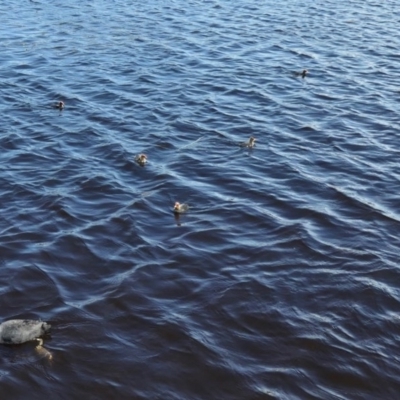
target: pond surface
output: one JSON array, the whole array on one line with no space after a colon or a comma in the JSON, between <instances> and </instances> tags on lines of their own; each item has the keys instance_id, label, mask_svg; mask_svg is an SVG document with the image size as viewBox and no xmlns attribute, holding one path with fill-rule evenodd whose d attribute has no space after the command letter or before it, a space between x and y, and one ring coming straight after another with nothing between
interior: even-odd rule
<instances>
[{"instance_id":1,"label":"pond surface","mask_svg":"<svg viewBox=\"0 0 400 400\"><path fill-rule=\"evenodd\" d=\"M45 352L35 348L35 343L0 348L0 381L1 399L155 399L170 400L341 399L398 399L400 391L400 271L399 267L400 101L400 9L397 1L295 1L159 0L29 1L11 0L0 4L0 295L1 320L29 317L51 322L52 336L44 339ZM187 213L173 215L175 201L190 205ZM139 153L148 155L145 167L134 160ZM254 148L241 147L252 135L257 140ZM66 102L63 111L52 107L58 101ZM304 79L294 73L309 70Z\"/></svg>"}]
</instances>

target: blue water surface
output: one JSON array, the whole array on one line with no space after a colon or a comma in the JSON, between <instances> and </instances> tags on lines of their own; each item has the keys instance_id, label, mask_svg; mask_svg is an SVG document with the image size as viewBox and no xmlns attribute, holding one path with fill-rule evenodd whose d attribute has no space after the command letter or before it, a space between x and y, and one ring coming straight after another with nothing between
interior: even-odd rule
<instances>
[{"instance_id":1,"label":"blue water surface","mask_svg":"<svg viewBox=\"0 0 400 400\"><path fill-rule=\"evenodd\" d=\"M337 1L151 0L147 2L120 0L66 1L14 0L0 3L0 295L1 320L26 317L50 321L53 330L41 349L34 343L0 347L0 399L227 399L398 399L400 390L399 312L400 306L398 247L400 229L399 164L400 67L399 2L368 0ZM172 210L176 201L189 204L188 212L175 216ZM147 155L148 163L143 167L134 161L139 152ZM253 136L257 141L254 149L239 146ZM66 103L63 111L52 107L59 101ZM304 78L296 73L309 70Z\"/></svg>"}]
</instances>

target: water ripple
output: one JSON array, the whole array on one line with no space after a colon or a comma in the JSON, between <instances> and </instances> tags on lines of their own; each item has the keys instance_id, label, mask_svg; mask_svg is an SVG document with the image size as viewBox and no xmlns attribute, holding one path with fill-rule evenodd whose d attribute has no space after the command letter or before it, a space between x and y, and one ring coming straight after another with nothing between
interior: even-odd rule
<instances>
[{"instance_id":1,"label":"water ripple","mask_svg":"<svg viewBox=\"0 0 400 400\"><path fill-rule=\"evenodd\" d=\"M207 0L141 2L128 6L121 0L84 3L34 0L22 6L14 0L0 5L1 81L1 168L0 271L3 318L41 318L53 324L52 337L45 339L45 349L53 354L51 362L35 350L35 344L1 348L0 381L9 398L44 398L61 392L65 398L180 399L397 399L400 387L397 336L399 325L398 259L399 205L397 189L400 178L397 141L399 106L398 8L396 1L315 2L309 4L265 2L253 4ZM189 212L175 216L172 209L176 201L189 203ZM252 136L257 137L254 150L238 146ZM135 155L147 154L146 166L136 164ZM67 104L62 111L51 107L60 100ZM305 79L295 73L310 70Z\"/></svg>"}]
</instances>

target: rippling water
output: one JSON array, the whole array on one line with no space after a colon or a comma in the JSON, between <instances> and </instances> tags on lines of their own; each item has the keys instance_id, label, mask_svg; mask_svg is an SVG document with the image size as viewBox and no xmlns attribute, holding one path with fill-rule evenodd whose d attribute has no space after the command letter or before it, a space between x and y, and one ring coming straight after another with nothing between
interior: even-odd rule
<instances>
[{"instance_id":1,"label":"rippling water","mask_svg":"<svg viewBox=\"0 0 400 400\"><path fill-rule=\"evenodd\" d=\"M34 343L0 349L0 399L325 399L398 399L400 391L399 310L400 306L398 250L400 227L399 199L400 11L398 1L298 1L152 0L148 2L117 1L10 1L0 3L0 140L1 156L0 280L2 320L14 318L40 318L53 324L52 336L44 340L46 352L39 352ZM172 209L175 200L190 204L188 213L175 217ZM252 135L258 139L254 150L238 146ZM133 159L140 152L147 154L149 162L142 168ZM62 112L50 106L61 99L67 105ZM306 68L310 71L304 79L293 74Z\"/></svg>"}]
</instances>

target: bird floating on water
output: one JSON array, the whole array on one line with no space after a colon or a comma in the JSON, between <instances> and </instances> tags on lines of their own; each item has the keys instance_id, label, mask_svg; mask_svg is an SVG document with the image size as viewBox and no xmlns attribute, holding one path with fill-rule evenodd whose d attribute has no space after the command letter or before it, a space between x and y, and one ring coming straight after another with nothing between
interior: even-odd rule
<instances>
[{"instance_id":1,"label":"bird floating on water","mask_svg":"<svg viewBox=\"0 0 400 400\"><path fill-rule=\"evenodd\" d=\"M306 69L302 70L304 71L299 72L295 72L296 77L297 76L302 76L300 77L305 78L308 73L308 70Z\"/></svg>"},{"instance_id":2,"label":"bird floating on water","mask_svg":"<svg viewBox=\"0 0 400 400\"><path fill-rule=\"evenodd\" d=\"M173 209L174 213L182 213L186 212L189 208L190 207L186 204L180 204L179 202L175 202L174 208Z\"/></svg>"},{"instance_id":3,"label":"bird floating on water","mask_svg":"<svg viewBox=\"0 0 400 400\"><path fill-rule=\"evenodd\" d=\"M146 164L147 160L147 156L144 154L140 154L135 157L135 161L140 165L143 166Z\"/></svg>"},{"instance_id":4,"label":"bird floating on water","mask_svg":"<svg viewBox=\"0 0 400 400\"><path fill-rule=\"evenodd\" d=\"M245 147L252 148L255 146L256 137L255 139L252 135L252 137L250 137L248 141L240 144L241 147Z\"/></svg>"},{"instance_id":5,"label":"bird floating on water","mask_svg":"<svg viewBox=\"0 0 400 400\"><path fill-rule=\"evenodd\" d=\"M65 105L66 104L62 101L57 102L55 105L54 103L54 108L56 108L60 110L64 109Z\"/></svg>"},{"instance_id":6,"label":"bird floating on water","mask_svg":"<svg viewBox=\"0 0 400 400\"><path fill-rule=\"evenodd\" d=\"M17 319L6 321L0 324L0 343L5 344L19 344L35 340L39 342L38 346L42 346L43 341L40 337L50 331L51 325L45 322L37 320L28 320Z\"/></svg>"}]
</instances>

